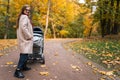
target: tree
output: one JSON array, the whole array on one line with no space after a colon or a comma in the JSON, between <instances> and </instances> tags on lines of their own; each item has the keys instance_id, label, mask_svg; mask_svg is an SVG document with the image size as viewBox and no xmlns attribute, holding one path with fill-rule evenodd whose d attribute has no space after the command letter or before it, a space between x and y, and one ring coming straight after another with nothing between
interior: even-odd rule
<instances>
[{"instance_id":1,"label":"tree","mask_svg":"<svg viewBox=\"0 0 120 80\"><path fill-rule=\"evenodd\" d=\"M53 38L62 37L67 37L71 35L68 34L72 34L71 31L75 32L73 33L76 35L73 35L70 37L78 37L82 34L79 32L84 32L79 30L83 30L82 17L82 12L86 12L84 10L85 6L81 11L81 7L77 0L59 0L61 1L55 0L49 0L49 2L48 1L48 0L16 0L10 0L9 7L9 11L11 11L8 16L7 19L3 16L6 16L6 12L7 14L5 7L0 7L0 9L2 12L0 14L0 20L2 25L0 25L0 29L4 30L4 31L0 33L1 34L3 34L5 31L5 25L8 24L8 23L4 24L2 23L5 23L5 19L9 21L9 33L9 38L13 37L15 38L16 33L14 28L15 28L17 18L19 14L20 10L23 5L28 4L32 7L32 11L31 18L33 22L34 26L40 26L45 32L45 36L48 37L48 36ZM7 1L3 0L2 1L2 3ZM75 31L71 30L75 28ZM77 30L77 34L76 34L75 33ZM4 3L5 5L8 3ZM49 3L49 5L47 4ZM72 29L70 29L71 27ZM9 17L9 20L8 19Z\"/></svg>"},{"instance_id":2,"label":"tree","mask_svg":"<svg viewBox=\"0 0 120 80\"><path fill-rule=\"evenodd\" d=\"M119 16L120 8L119 10L120 6L119 3L120 5L120 0L117 0L116 3L115 15L114 26L112 28L112 34L118 34L119 29L120 25L119 21L120 15ZM113 0L112 1L113 3Z\"/></svg>"},{"instance_id":3,"label":"tree","mask_svg":"<svg viewBox=\"0 0 120 80\"><path fill-rule=\"evenodd\" d=\"M110 0L112 1L106 0L100 0L96 3L98 3L98 8L95 14L94 13L95 19L96 19L100 22L101 32L102 37L106 36L104 35L114 34L118 34L120 24L119 26L119 19L120 15L118 15L120 10L119 7L119 3L120 1L118 0Z\"/></svg>"},{"instance_id":4,"label":"tree","mask_svg":"<svg viewBox=\"0 0 120 80\"><path fill-rule=\"evenodd\" d=\"M0 6L1 8L0 9L2 9L0 16L1 14L1 22L4 22L2 24L2 28L3 26L6 27L2 29L5 31L2 31L4 36L4 39L7 39L8 38L9 26L9 14L10 4L10 0L5 1L1 0L0 2ZM4 16L5 16L5 17L4 18ZM3 19L3 20L2 21L2 19ZM4 23L6 24L3 24Z\"/></svg>"},{"instance_id":5,"label":"tree","mask_svg":"<svg viewBox=\"0 0 120 80\"><path fill-rule=\"evenodd\" d=\"M6 28L5 32L6 30L4 37L4 39L7 39L9 30L9 11L10 7L9 3L10 5L10 0L7 0L6 11L6 18L5 23L6 21Z\"/></svg>"},{"instance_id":6,"label":"tree","mask_svg":"<svg viewBox=\"0 0 120 80\"><path fill-rule=\"evenodd\" d=\"M48 27L48 25L49 21L48 23L49 16L50 6L50 2L52 1L48 0L48 6L47 13L46 17L47 15L46 20L46 24L44 36L46 36L47 31Z\"/></svg>"}]
</instances>

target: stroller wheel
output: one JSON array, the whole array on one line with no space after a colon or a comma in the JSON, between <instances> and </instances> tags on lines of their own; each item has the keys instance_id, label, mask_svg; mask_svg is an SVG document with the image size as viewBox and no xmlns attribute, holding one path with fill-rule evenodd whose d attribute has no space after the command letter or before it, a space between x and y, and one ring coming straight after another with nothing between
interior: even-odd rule
<instances>
[{"instance_id":1,"label":"stroller wheel","mask_svg":"<svg viewBox=\"0 0 120 80\"><path fill-rule=\"evenodd\" d=\"M43 64L45 64L45 59L43 54L40 59L40 63Z\"/></svg>"}]
</instances>

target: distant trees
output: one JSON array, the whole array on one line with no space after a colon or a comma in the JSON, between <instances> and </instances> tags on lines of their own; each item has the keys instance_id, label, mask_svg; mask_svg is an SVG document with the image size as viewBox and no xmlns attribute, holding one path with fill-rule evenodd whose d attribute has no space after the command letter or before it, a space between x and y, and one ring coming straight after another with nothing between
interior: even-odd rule
<instances>
[{"instance_id":1,"label":"distant trees","mask_svg":"<svg viewBox=\"0 0 120 80\"><path fill-rule=\"evenodd\" d=\"M100 32L103 38L105 35L114 34L118 34L120 29L119 30L120 24L120 0L99 0L96 2L91 2L91 0L86 0L86 4L80 4L78 0L21 0L0 0L0 38L16 38L16 30L15 28L16 24L16 20L19 14L21 7L25 4L29 4L31 7L32 8L31 13L31 18L33 22L34 26L40 26L43 30L45 33L45 37L52 38L64 38L68 37L73 38L73 37L77 38L82 37L89 37L94 34L98 33L97 36ZM91 8L93 5L97 6L97 11L93 14L91 14Z\"/></svg>"},{"instance_id":2,"label":"distant trees","mask_svg":"<svg viewBox=\"0 0 120 80\"><path fill-rule=\"evenodd\" d=\"M9 16L10 4L10 0L4 0L6 1L3 0L1 1L0 2L0 11L1 9L0 18L1 30L0 29L2 36L0 37L4 37L6 39L7 38L9 33L9 28L8 30L9 26L9 18L10 14ZM4 23L6 24L3 24Z\"/></svg>"},{"instance_id":3,"label":"distant trees","mask_svg":"<svg viewBox=\"0 0 120 80\"><path fill-rule=\"evenodd\" d=\"M119 23L120 19L120 0L98 0L97 4L98 8L97 11L94 16L95 16L95 20L96 18L100 23L102 37L106 36L104 35L114 34L118 34L120 26L120 21Z\"/></svg>"},{"instance_id":4,"label":"distant trees","mask_svg":"<svg viewBox=\"0 0 120 80\"><path fill-rule=\"evenodd\" d=\"M67 37L67 36L71 31L64 30L69 26L69 24L75 21L75 17L79 14L79 8L80 10L79 4L77 0L46 0L15 0L1 0L1 4L2 3L7 6L6 7L0 6L1 13L0 14L1 18L0 16L1 23L0 21L0 29L2 29L0 33L1 34L5 36L4 38L13 38L13 37L15 38L16 33L14 28L15 28L16 21L17 17L19 14L21 8L24 4L28 4L32 7L32 11L31 18L34 24L34 26L41 26L42 28L45 32L45 36L48 37L54 38L61 37ZM76 32L75 30L74 33ZM72 37L74 37L73 35ZM2 36L1 38L3 38ZM10 33L7 33L8 32ZM7 36L8 34L8 37Z\"/></svg>"}]
</instances>

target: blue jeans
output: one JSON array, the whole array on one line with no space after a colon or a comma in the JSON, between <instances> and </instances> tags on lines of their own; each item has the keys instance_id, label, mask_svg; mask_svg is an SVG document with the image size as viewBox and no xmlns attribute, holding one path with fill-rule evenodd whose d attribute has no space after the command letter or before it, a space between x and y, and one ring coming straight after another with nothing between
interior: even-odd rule
<instances>
[{"instance_id":1,"label":"blue jeans","mask_svg":"<svg viewBox=\"0 0 120 80\"><path fill-rule=\"evenodd\" d=\"M17 69L21 69L19 70L23 69L23 68L26 64L28 58L28 54L22 54L21 52L19 60L17 67Z\"/></svg>"}]
</instances>

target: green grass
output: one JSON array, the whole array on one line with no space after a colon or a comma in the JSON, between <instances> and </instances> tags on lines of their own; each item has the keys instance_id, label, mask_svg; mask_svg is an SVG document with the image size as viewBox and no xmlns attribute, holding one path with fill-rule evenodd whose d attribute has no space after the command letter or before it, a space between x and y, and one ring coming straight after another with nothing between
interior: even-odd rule
<instances>
[{"instance_id":1,"label":"green grass","mask_svg":"<svg viewBox=\"0 0 120 80\"><path fill-rule=\"evenodd\" d=\"M67 44L69 47L78 53L82 54L83 55L93 61L103 66L108 69L113 70L113 69L116 70L120 67L120 40L104 40L100 39L102 40L85 40L72 42Z\"/></svg>"}]
</instances>

